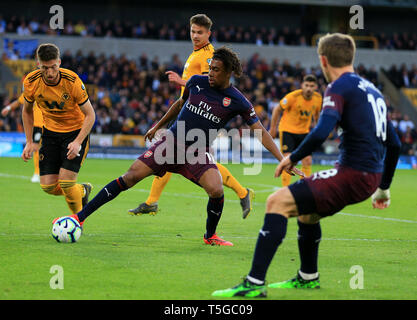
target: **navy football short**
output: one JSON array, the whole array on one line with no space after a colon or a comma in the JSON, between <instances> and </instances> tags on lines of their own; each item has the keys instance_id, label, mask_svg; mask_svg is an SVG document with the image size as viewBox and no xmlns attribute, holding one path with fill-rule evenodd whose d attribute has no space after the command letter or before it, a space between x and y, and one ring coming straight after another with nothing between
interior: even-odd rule
<instances>
[{"instance_id":1,"label":"navy football short","mask_svg":"<svg viewBox=\"0 0 417 320\"><path fill-rule=\"evenodd\" d=\"M299 215L303 215L316 213L323 217L332 215L342 210L345 206L364 201L372 195L380 184L382 175L381 173L372 173L360 171L347 167L340 166L332 169L317 172L307 178L301 179L295 183L290 185L289 189L294 197L298 209Z\"/></svg>"},{"instance_id":2,"label":"navy football short","mask_svg":"<svg viewBox=\"0 0 417 320\"><path fill-rule=\"evenodd\" d=\"M43 128L41 147L39 151L39 167L41 176L49 174L58 174L61 168L63 168L78 173L83 162L87 155L89 148L89 136L86 137L81 145L80 155L71 160L67 159L67 154L68 150L67 148L68 144L74 141L80 130L78 130L66 133L60 133L51 131L45 128Z\"/></svg>"},{"instance_id":3,"label":"navy football short","mask_svg":"<svg viewBox=\"0 0 417 320\"><path fill-rule=\"evenodd\" d=\"M199 181L201 177L207 170L212 168L218 170L215 161L208 148L206 148L206 152L199 155L187 146L182 146L176 143L161 145L166 141L166 137L164 137L155 143L146 151L140 156L137 158L140 160L153 170L154 174L160 177L164 176L168 172L180 174L191 181L199 185L198 181ZM162 152L159 151L159 155L165 156L167 160L164 164L158 157L158 148L162 148ZM167 157L167 152L173 155L173 157ZM194 159L191 163L187 160ZM168 150L164 150L165 146L167 146Z\"/></svg>"},{"instance_id":4,"label":"navy football short","mask_svg":"<svg viewBox=\"0 0 417 320\"><path fill-rule=\"evenodd\" d=\"M308 134L296 134L288 132L282 131L279 132L279 133L281 148L281 152L286 153L290 153L294 151L301 143L307 135Z\"/></svg>"}]
</instances>

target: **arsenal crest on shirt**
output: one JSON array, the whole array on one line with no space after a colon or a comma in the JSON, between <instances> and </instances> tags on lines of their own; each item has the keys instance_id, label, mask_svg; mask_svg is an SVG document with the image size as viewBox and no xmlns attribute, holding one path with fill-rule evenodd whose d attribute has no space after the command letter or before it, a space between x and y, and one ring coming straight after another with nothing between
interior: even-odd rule
<instances>
[{"instance_id":1,"label":"arsenal crest on shirt","mask_svg":"<svg viewBox=\"0 0 417 320\"><path fill-rule=\"evenodd\" d=\"M228 107L229 106L231 102L231 98L227 97L226 96L223 100L223 105L224 107Z\"/></svg>"},{"instance_id":2,"label":"arsenal crest on shirt","mask_svg":"<svg viewBox=\"0 0 417 320\"><path fill-rule=\"evenodd\" d=\"M150 150L149 150L144 154L144 158L148 158L152 156L153 152Z\"/></svg>"}]
</instances>

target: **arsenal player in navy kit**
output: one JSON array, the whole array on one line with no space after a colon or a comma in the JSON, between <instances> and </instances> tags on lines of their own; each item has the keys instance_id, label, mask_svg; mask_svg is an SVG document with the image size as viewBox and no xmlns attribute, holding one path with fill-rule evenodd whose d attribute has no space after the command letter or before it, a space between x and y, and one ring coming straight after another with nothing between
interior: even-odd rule
<instances>
[{"instance_id":1,"label":"arsenal player in navy kit","mask_svg":"<svg viewBox=\"0 0 417 320\"><path fill-rule=\"evenodd\" d=\"M222 239L215 233L222 213L224 201L223 188L221 176L209 151L210 144L215 137L209 131L223 128L229 120L240 114L247 124L253 130L262 130L262 144L280 161L283 157L270 135L261 124L250 102L234 87L229 82L233 72L238 78L242 72L240 62L235 53L226 47L216 49L213 55L208 76L193 76L187 83L182 97L176 101L158 123L146 133L145 139L152 140L157 132L173 120L178 118L169 130L173 136L173 143L167 143L167 135L154 144L136 160L125 174L106 185L80 212L72 216L82 223L91 214L101 206L116 197L120 192L130 188L143 179L151 175L163 176L167 171L180 174L205 189L208 195L206 230L203 239L205 244L232 246L231 242ZM193 129L197 129L204 133L205 139L202 147L206 148L202 158L197 155L197 162L190 162L188 157L190 146L200 141L187 141L179 133L181 125L184 129L184 136ZM162 163L156 155L160 154L169 158L168 151L172 153L174 161ZM303 175L297 168L292 168L287 171L292 175L296 174Z\"/></svg>"},{"instance_id":2,"label":"arsenal player in navy kit","mask_svg":"<svg viewBox=\"0 0 417 320\"><path fill-rule=\"evenodd\" d=\"M286 281L269 284L273 288L320 288L319 275L317 267L318 248L321 237L320 219L335 214L348 205L360 202L372 196L374 208L386 208L389 204L389 189L399 156L401 144L392 124L387 117L387 110L382 93L371 83L354 73L353 63L355 51L355 43L351 36L336 33L327 35L319 39L318 50L322 71L329 84L324 96L321 116L317 125L294 152L282 160L276 170L275 176L279 176L283 170L288 170L322 144L337 125L343 130L339 147L340 153L338 164L333 169L322 171L275 192L267 200L264 224L259 234L250 272L241 284L229 289L214 291L213 296L230 297L234 296L257 297L266 297L265 279L268 268L277 249L285 237L288 218L298 216L298 243L301 265L295 278Z\"/></svg>"}]
</instances>

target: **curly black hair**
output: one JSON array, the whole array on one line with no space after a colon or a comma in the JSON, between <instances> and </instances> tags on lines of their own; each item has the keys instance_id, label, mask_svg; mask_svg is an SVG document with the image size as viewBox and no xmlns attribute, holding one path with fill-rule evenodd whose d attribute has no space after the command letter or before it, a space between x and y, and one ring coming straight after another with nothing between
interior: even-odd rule
<instances>
[{"instance_id":1,"label":"curly black hair","mask_svg":"<svg viewBox=\"0 0 417 320\"><path fill-rule=\"evenodd\" d=\"M230 72L234 72L235 77L241 77L243 73L241 64L237 54L228 47L224 46L222 46L214 51L212 59L222 61L226 71Z\"/></svg>"}]
</instances>

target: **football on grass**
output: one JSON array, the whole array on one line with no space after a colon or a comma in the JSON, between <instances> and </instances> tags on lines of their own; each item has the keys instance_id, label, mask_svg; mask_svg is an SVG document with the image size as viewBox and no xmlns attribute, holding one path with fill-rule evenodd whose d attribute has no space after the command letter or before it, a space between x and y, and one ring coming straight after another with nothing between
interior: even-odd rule
<instances>
[{"instance_id":1,"label":"football on grass","mask_svg":"<svg viewBox=\"0 0 417 320\"><path fill-rule=\"evenodd\" d=\"M78 241L81 235L82 231L80 224L74 218L67 216L57 219L53 224L52 229L52 237L58 242L69 243L73 243Z\"/></svg>"}]
</instances>

